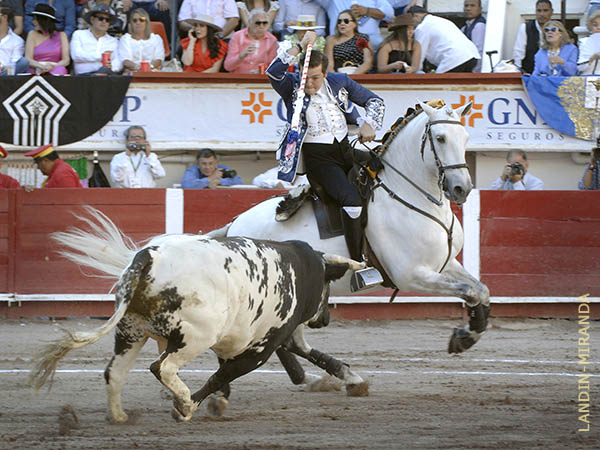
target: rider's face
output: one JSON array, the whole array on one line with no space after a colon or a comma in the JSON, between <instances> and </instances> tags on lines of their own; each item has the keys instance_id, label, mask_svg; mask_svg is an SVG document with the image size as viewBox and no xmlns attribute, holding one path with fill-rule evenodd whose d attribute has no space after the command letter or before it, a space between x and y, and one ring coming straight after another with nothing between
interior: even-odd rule
<instances>
[{"instance_id":1,"label":"rider's face","mask_svg":"<svg viewBox=\"0 0 600 450\"><path fill-rule=\"evenodd\" d=\"M307 77L305 87L305 93L309 95L313 95L317 93L321 87L323 83L324 77L323 69L322 65L315 67L309 67L307 73Z\"/></svg>"}]
</instances>

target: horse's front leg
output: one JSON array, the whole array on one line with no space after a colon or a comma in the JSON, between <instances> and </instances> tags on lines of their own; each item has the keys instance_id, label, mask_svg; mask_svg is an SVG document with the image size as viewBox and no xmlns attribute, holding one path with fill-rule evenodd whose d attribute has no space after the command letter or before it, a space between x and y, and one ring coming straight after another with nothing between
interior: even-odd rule
<instances>
[{"instance_id":1,"label":"horse's front leg","mask_svg":"<svg viewBox=\"0 0 600 450\"><path fill-rule=\"evenodd\" d=\"M463 328L455 328L449 342L448 353L460 353L472 347L481 337L486 330L490 312L489 297L489 290L485 285L468 273L458 261L452 260L441 274L433 271L421 271L413 281L415 288L421 292L454 296L461 298L466 302L469 319L469 324Z\"/></svg>"},{"instance_id":2,"label":"horse's front leg","mask_svg":"<svg viewBox=\"0 0 600 450\"><path fill-rule=\"evenodd\" d=\"M357 374L350 369L349 365L331 356L311 347L305 340L303 331L305 326L299 325L284 345L285 349L290 351L304 358L324 370L328 373L344 381L348 396L364 396L368 395L368 384Z\"/></svg>"}]
</instances>

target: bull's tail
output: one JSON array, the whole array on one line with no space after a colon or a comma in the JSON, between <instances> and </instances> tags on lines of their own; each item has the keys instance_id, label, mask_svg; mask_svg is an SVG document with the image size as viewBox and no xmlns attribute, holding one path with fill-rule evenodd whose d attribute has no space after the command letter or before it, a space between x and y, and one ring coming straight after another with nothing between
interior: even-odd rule
<instances>
[{"instance_id":1,"label":"bull's tail","mask_svg":"<svg viewBox=\"0 0 600 450\"><path fill-rule=\"evenodd\" d=\"M95 342L114 328L124 315L127 309L128 302L122 302L113 315L103 326L91 331L70 332L69 330L64 330L66 334L64 337L45 347L34 359L34 365L29 377L29 383L36 392L50 379L49 386L51 386L58 362L71 350L84 347Z\"/></svg>"},{"instance_id":2,"label":"bull's tail","mask_svg":"<svg viewBox=\"0 0 600 450\"><path fill-rule=\"evenodd\" d=\"M63 256L81 266L92 268L103 273L105 275L92 275L94 276L117 279L128 265L134 256L140 249L129 237L125 236L113 222L104 214L91 206L84 206L85 210L90 217L75 216L88 225L91 231L86 231L79 228L71 228L65 232L53 233L51 237L66 249L58 252Z\"/></svg>"}]
</instances>

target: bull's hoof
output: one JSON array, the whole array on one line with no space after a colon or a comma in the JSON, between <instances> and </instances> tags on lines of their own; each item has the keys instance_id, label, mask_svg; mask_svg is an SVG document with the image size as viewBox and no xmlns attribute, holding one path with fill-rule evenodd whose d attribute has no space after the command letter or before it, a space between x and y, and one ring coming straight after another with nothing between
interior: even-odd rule
<instances>
[{"instance_id":1,"label":"bull's hoof","mask_svg":"<svg viewBox=\"0 0 600 450\"><path fill-rule=\"evenodd\" d=\"M369 396L369 386L368 382L364 381L356 384L350 384L346 385L347 396L358 397L364 397Z\"/></svg>"},{"instance_id":2,"label":"bull's hoof","mask_svg":"<svg viewBox=\"0 0 600 450\"><path fill-rule=\"evenodd\" d=\"M191 419L192 415L191 413L187 416L182 415L174 406L171 411L171 415L174 420L178 422L187 422Z\"/></svg>"},{"instance_id":3,"label":"bull's hoof","mask_svg":"<svg viewBox=\"0 0 600 450\"><path fill-rule=\"evenodd\" d=\"M207 405L207 410L210 415L214 417L221 417L227 408L228 406L228 401L225 397L221 396L212 395L208 398Z\"/></svg>"},{"instance_id":4,"label":"bull's hoof","mask_svg":"<svg viewBox=\"0 0 600 450\"><path fill-rule=\"evenodd\" d=\"M109 416L109 421L114 424L120 424L125 423L127 422L129 418L127 414L123 411L121 411L121 412L113 414Z\"/></svg>"},{"instance_id":5,"label":"bull's hoof","mask_svg":"<svg viewBox=\"0 0 600 450\"><path fill-rule=\"evenodd\" d=\"M473 333L468 330L464 328L455 328L449 342L448 349L448 353L452 354L457 353L455 354L461 353L466 350L473 346L478 340L473 336L477 336L477 334Z\"/></svg>"}]
</instances>

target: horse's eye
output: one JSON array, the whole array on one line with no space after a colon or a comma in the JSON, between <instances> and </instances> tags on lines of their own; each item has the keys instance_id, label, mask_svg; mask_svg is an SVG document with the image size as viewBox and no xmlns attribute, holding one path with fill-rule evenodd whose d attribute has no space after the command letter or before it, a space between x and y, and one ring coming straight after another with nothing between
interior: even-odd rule
<instances>
[{"instance_id":1,"label":"horse's eye","mask_svg":"<svg viewBox=\"0 0 600 450\"><path fill-rule=\"evenodd\" d=\"M442 135L438 135L437 137L436 135L436 140L440 143L445 143L445 137Z\"/></svg>"}]
</instances>

